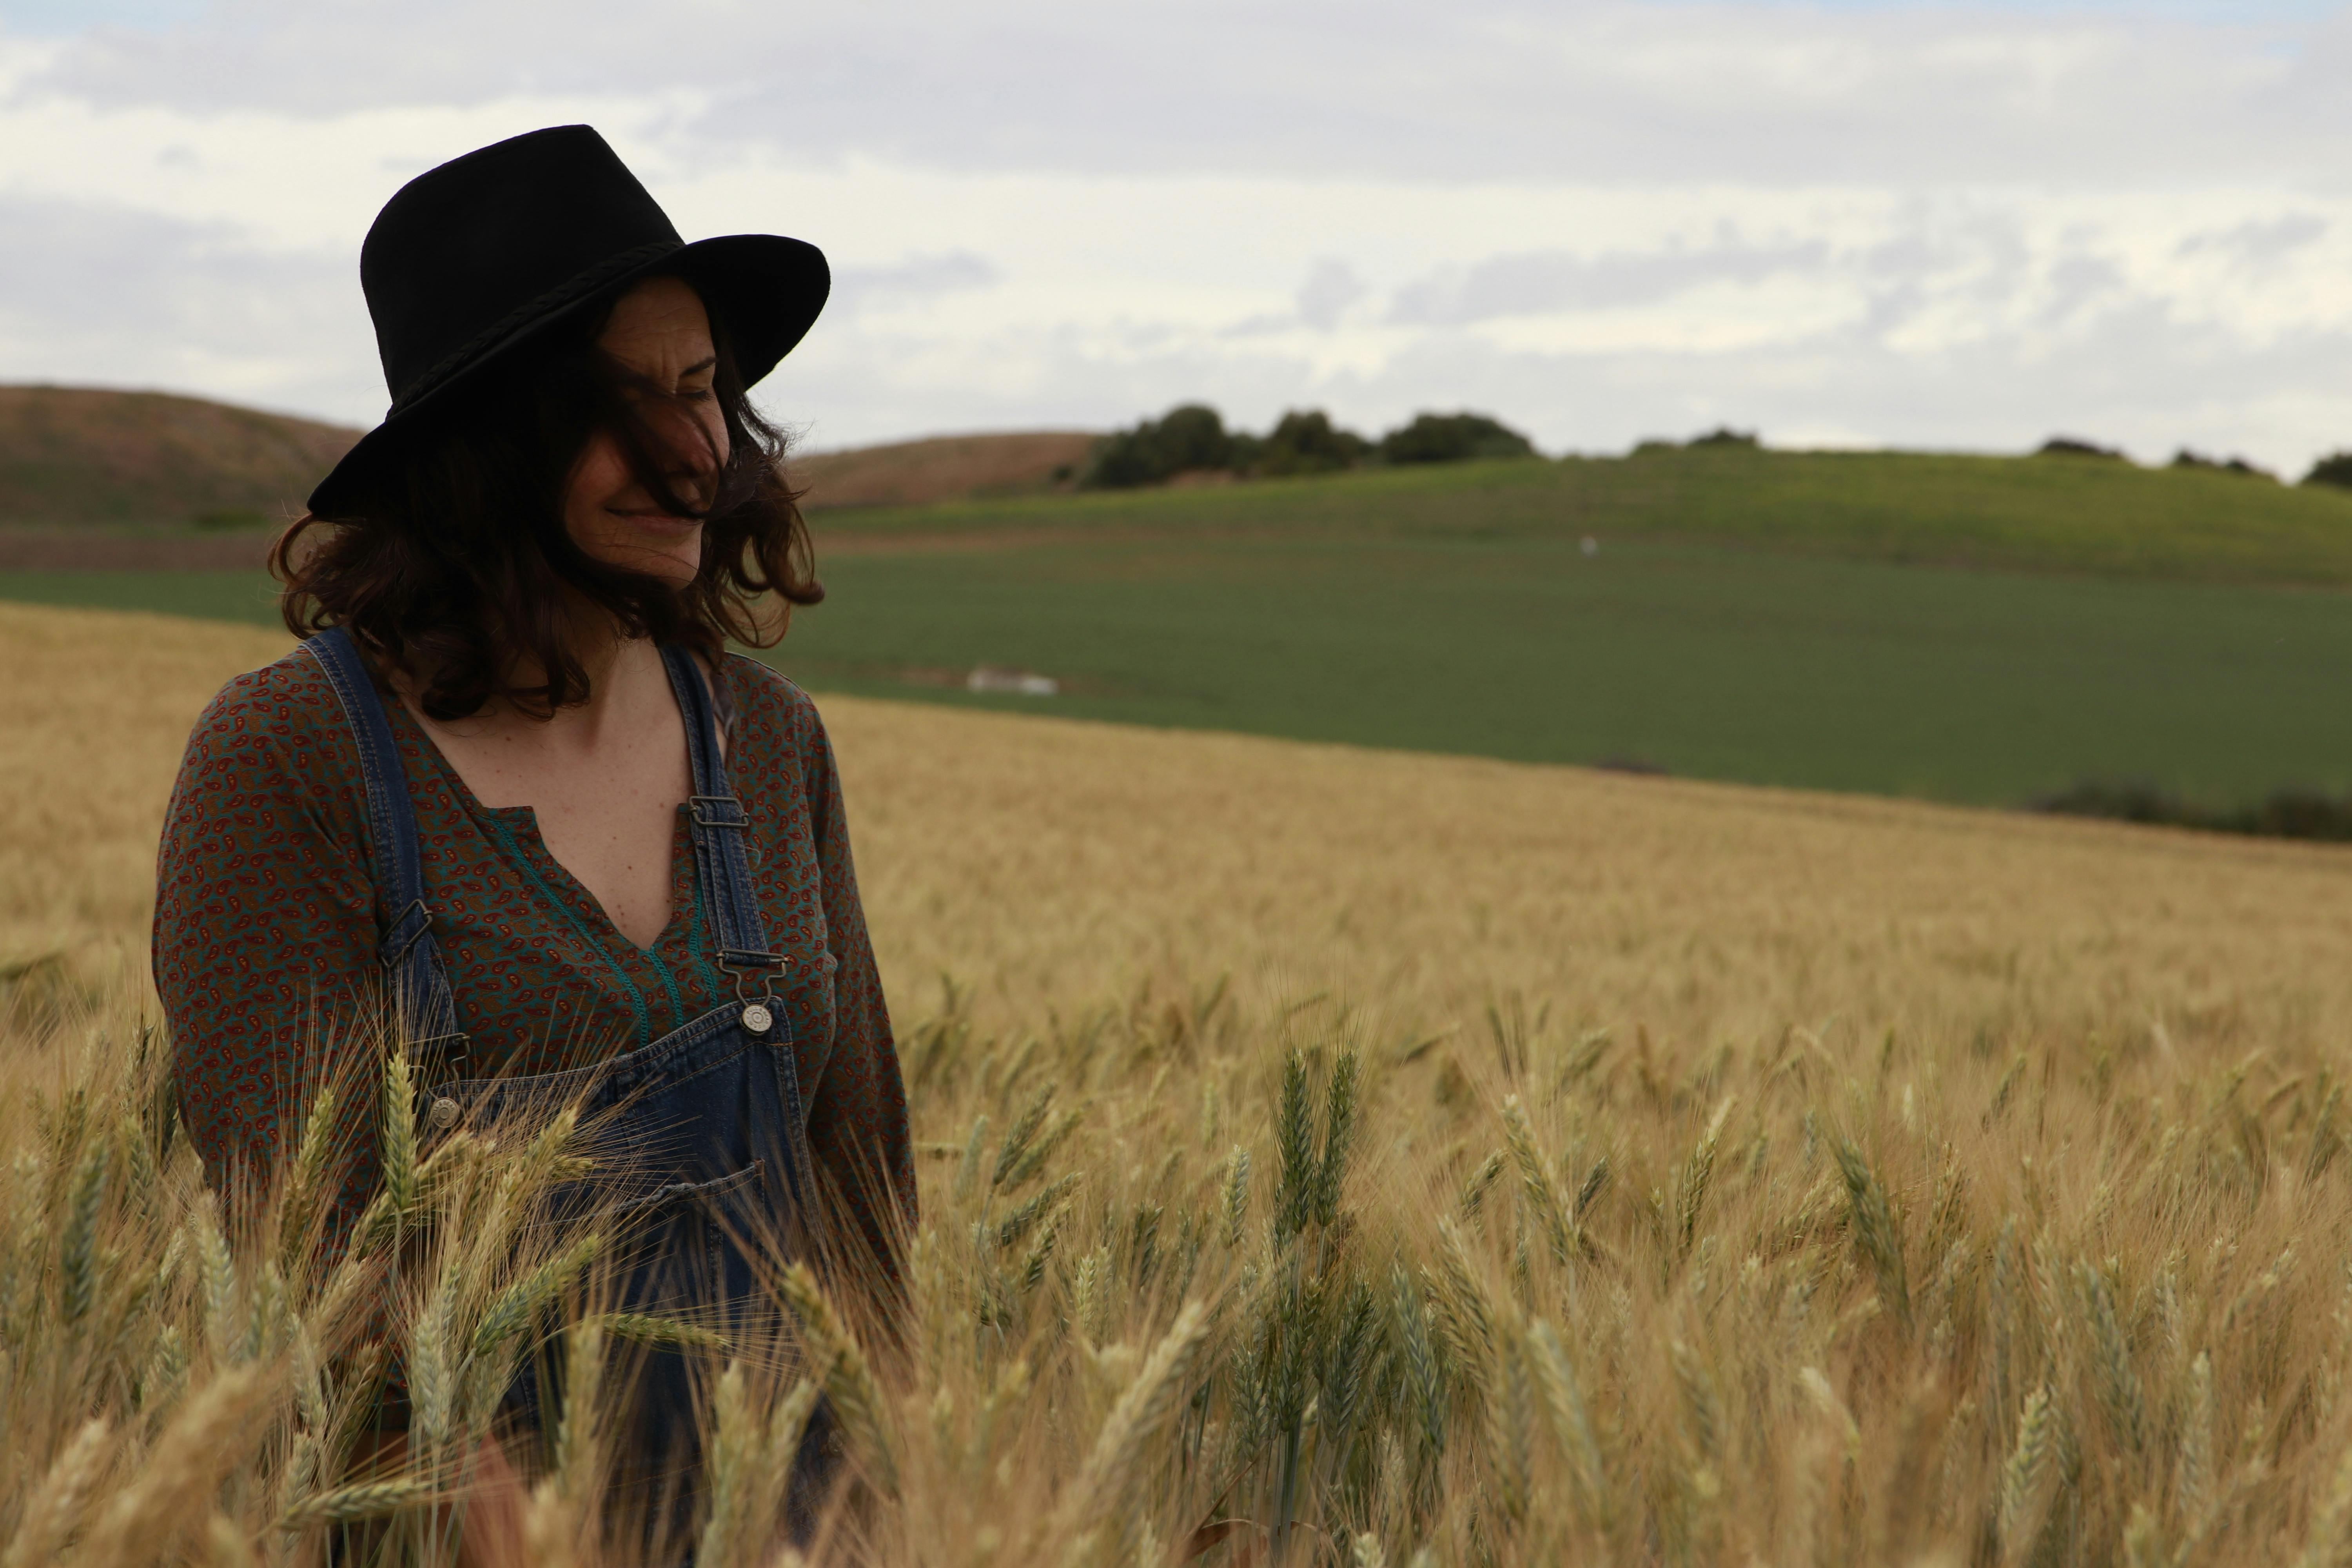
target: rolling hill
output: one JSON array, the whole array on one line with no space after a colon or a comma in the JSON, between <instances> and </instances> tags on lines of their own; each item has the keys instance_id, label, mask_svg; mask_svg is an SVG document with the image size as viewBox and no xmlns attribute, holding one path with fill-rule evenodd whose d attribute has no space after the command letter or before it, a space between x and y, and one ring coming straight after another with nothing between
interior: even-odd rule
<instances>
[{"instance_id":1,"label":"rolling hill","mask_svg":"<svg viewBox=\"0 0 2352 1568\"><path fill-rule=\"evenodd\" d=\"M180 395L47 385L0 386L0 526L84 529L90 525L180 526L209 514L224 522L241 513L256 523L296 516L309 489L361 435L356 429ZM811 508L908 506L1046 492L1084 459L1094 436L1078 430L954 436L793 457L791 468Z\"/></svg>"},{"instance_id":2,"label":"rolling hill","mask_svg":"<svg viewBox=\"0 0 2352 1568\"><path fill-rule=\"evenodd\" d=\"M803 502L807 508L902 507L1046 492L1067 485L1069 476L1084 461L1096 436L1080 430L954 436L792 457L787 464L796 484L805 487Z\"/></svg>"},{"instance_id":3,"label":"rolling hill","mask_svg":"<svg viewBox=\"0 0 2352 1568\"><path fill-rule=\"evenodd\" d=\"M347 427L164 393L35 385L0 386L0 523L12 525L184 524L205 514L249 513L272 521L298 512L308 490L361 434Z\"/></svg>"}]
</instances>

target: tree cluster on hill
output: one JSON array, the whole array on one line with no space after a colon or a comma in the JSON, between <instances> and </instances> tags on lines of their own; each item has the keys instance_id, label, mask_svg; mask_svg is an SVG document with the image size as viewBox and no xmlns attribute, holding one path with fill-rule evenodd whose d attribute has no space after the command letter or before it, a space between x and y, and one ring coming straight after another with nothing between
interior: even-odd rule
<instances>
[{"instance_id":1,"label":"tree cluster on hill","mask_svg":"<svg viewBox=\"0 0 2352 1568\"><path fill-rule=\"evenodd\" d=\"M2352 451L2337 451L2317 460L2301 482L2306 485L2325 485L2352 489Z\"/></svg>"},{"instance_id":2,"label":"tree cluster on hill","mask_svg":"<svg viewBox=\"0 0 2352 1568\"><path fill-rule=\"evenodd\" d=\"M1754 431L1740 431L1726 425L1680 442L1662 437L1643 438L1633 448L1633 456L1694 449L1756 451L1762 449L1759 436Z\"/></svg>"},{"instance_id":3,"label":"tree cluster on hill","mask_svg":"<svg viewBox=\"0 0 2352 1568\"><path fill-rule=\"evenodd\" d=\"M2216 472L2277 481L2279 476L2240 455L2217 459L2185 447L2179 448L2168 467L2182 470ZM2083 458L2126 463L2131 460L2122 449L2063 435L2051 437L2036 450L2036 457ZM2301 484L2352 488L2352 451L2339 451L2319 458L2301 480Z\"/></svg>"},{"instance_id":4,"label":"tree cluster on hill","mask_svg":"<svg viewBox=\"0 0 2352 1568\"><path fill-rule=\"evenodd\" d=\"M2095 817L2147 825L2184 826L2214 832L2338 843L2352 841L2352 795L2336 796L2314 789L2281 789L2260 800L2231 805L2215 805L2190 800L2147 782L2086 781L2032 802L2032 808L2049 813Z\"/></svg>"},{"instance_id":5,"label":"tree cluster on hill","mask_svg":"<svg viewBox=\"0 0 2352 1568\"><path fill-rule=\"evenodd\" d=\"M1118 489L1160 484L1189 471L1267 477L1333 472L1371 465L1399 465L1536 456L1529 439L1488 416L1465 411L1450 414L1423 413L1374 441L1336 425L1323 410L1289 410L1264 437L1227 427L1217 409L1202 404L1187 404L1097 439L1078 481L1083 488Z\"/></svg>"},{"instance_id":6,"label":"tree cluster on hill","mask_svg":"<svg viewBox=\"0 0 2352 1568\"><path fill-rule=\"evenodd\" d=\"M2130 461L2126 453L2119 448L2112 447L2077 437L2061 435L2048 438L2036 452L2037 457L2084 458L2123 462Z\"/></svg>"},{"instance_id":7,"label":"tree cluster on hill","mask_svg":"<svg viewBox=\"0 0 2352 1568\"><path fill-rule=\"evenodd\" d=\"M2177 452L2169 466L2178 469L2204 470L2228 473L2243 477L2257 478L2276 481L2278 476L2241 456L2233 456L2226 459L2217 459L2202 455L2184 447Z\"/></svg>"}]
</instances>

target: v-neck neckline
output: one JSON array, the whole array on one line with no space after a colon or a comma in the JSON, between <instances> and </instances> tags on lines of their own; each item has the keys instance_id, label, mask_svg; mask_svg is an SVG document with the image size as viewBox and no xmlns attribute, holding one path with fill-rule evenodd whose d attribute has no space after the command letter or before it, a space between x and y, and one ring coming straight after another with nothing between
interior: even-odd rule
<instances>
[{"instance_id":1,"label":"v-neck neckline","mask_svg":"<svg viewBox=\"0 0 2352 1568\"><path fill-rule=\"evenodd\" d=\"M591 917L601 939L622 950L653 960L673 934L693 919L692 902L698 895L687 817L689 806L682 802L674 807L667 851L670 907L665 923L652 943L640 945L620 930L599 899L556 858L547 844L532 805L490 807L480 801L404 700L396 695L384 707L400 740L415 743L419 753L471 819L495 824L533 864L532 870L559 896L573 906L571 914ZM692 721L682 710L679 715L682 728Z\"/></svg>"}]
</instances>

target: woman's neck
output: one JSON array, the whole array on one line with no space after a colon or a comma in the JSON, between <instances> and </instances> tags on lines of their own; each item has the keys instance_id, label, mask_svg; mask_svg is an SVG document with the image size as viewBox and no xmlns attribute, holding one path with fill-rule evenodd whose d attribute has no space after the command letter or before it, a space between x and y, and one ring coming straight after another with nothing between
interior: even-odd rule
<instances>
[{"instance_id":1,"label":"woman's neck","mask_svg":"<svg viewBox=\"0 0 2352 1568\"><path fill-rule=\"evenodd\" d=\"M567 639L584 682L584 694L548 712L535 712L498 696L475 713L454 721L426 719L420 700L431 679L395 675L393 682L404 705L436 733L485 734L499 732L521 742L533 735L552 749L591 747L610 724L642 721L648 703L667 706L672 700L659 648L650 637L621 636L607 617L582 616ZM534 659L519 657L504 672L509 689L527 690L545 685L546 674Z\"/></svg>"}]
</instances>

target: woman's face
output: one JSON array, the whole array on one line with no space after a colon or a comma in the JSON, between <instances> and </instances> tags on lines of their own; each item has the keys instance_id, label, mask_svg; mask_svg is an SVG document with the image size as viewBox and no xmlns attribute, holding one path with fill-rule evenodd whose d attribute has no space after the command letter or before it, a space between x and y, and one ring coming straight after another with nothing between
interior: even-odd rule
<instances>
[{"instance_id":1,"label":"woman's face","mask_svg":"<svg viewBox=\"0 0 2352 1568\"><path fill-rule=\"evenodd\" d=\"M618 300L598 341L599 348L634 375L670 397L646 399L643 413L671 487L682 500L701 504L714 492L718 469L731 449L713 384L717 359L706 311L698 294L681 279L658 277L641 282ZM698 520L667 515L634 476L615 436L601 431L591 439L572 470L564 500L564 522L573 542L592 558L683 586L695 579L701 563L702 526Z\"/></svg>"}]
</instances>

